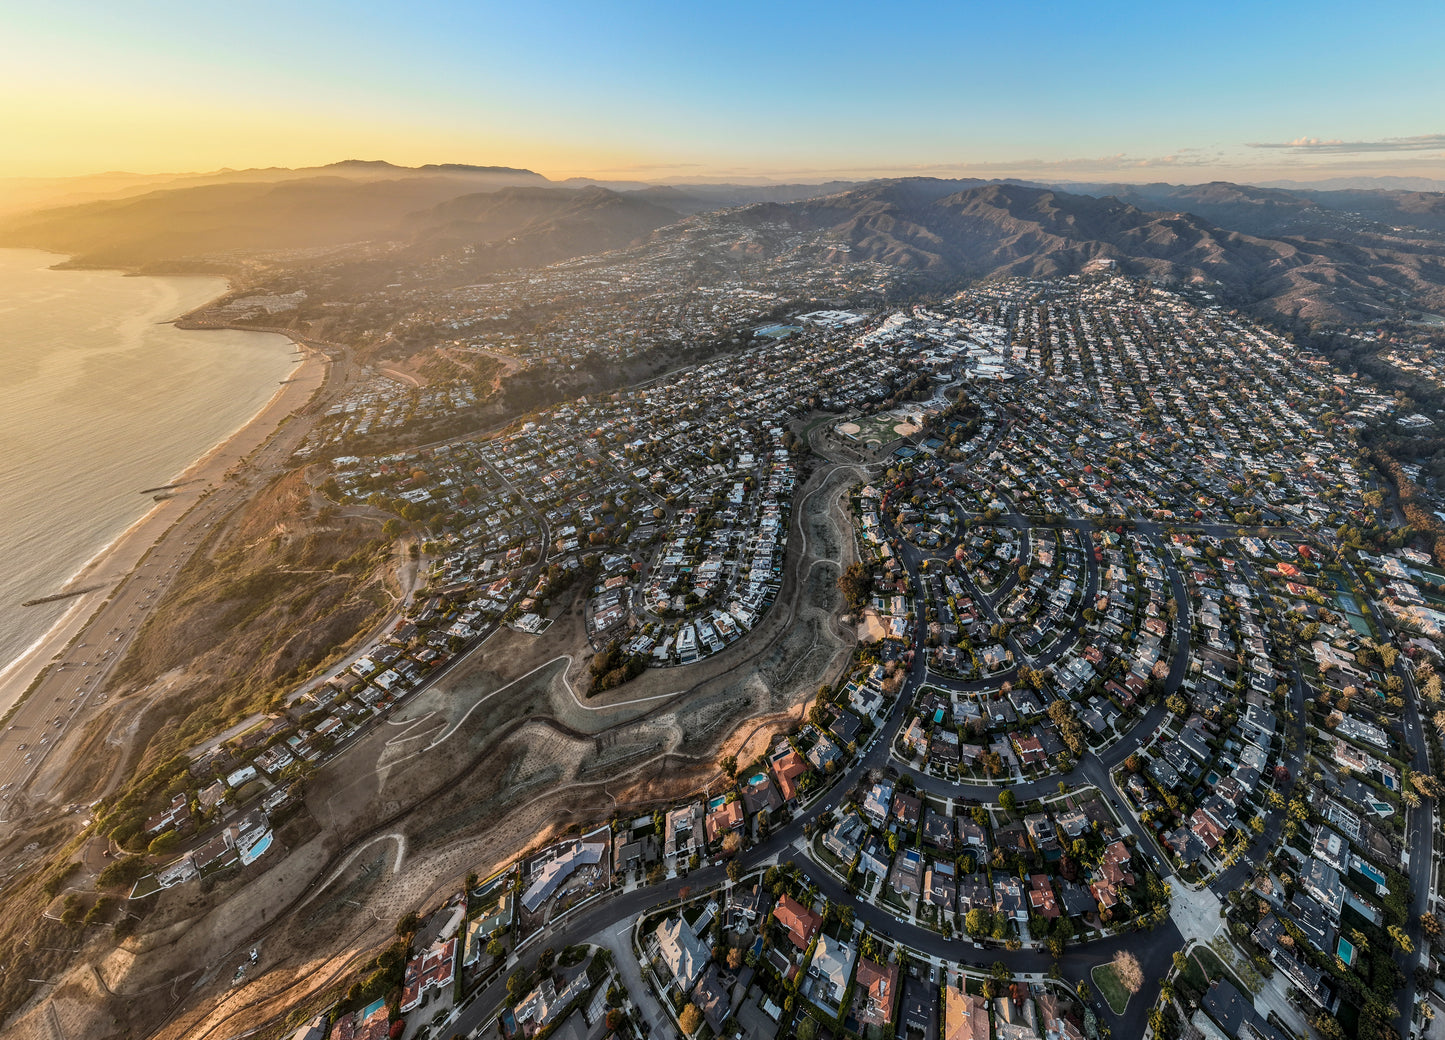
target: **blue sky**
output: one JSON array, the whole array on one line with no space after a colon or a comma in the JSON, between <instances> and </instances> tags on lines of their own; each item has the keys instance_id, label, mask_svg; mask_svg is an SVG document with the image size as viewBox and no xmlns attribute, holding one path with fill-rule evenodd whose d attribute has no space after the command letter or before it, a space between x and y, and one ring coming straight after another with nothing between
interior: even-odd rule
<instances>
[{"instance_id":1,"label":"blue sky","mask_svg":"<svg viewBox=\"0 0 1445 1040\"><path fill-rule=\"evenodd\" d=\"M1052 178L1198 181L1365 172L1445 176L1445 3L1345 4L995 3L905 4L432 3L81 4L0 2L0 175L75 174L105 169L150 171L322 163L352 156L403 162L454 161L526 166L550 175L591 174L659 179L720 176L810 180L912 171Z\"/></svg>"}]
</instances>

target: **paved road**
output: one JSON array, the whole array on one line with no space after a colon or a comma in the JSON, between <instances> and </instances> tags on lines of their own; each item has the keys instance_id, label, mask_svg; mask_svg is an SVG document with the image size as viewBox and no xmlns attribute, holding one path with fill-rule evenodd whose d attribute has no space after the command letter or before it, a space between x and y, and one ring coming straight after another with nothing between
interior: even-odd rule
<instances>
[{"instance_id":1,"label":"paved road","mask_svg":"<svg viewBox=\"0 0 1445 1040\"><path fill-rule=\"evenodd\" d=\"M1423 964L1426 942L1420 935L1418 924L1420 916L1430 911L1434 884L1434 809L1430 799L1421 798L1419 807L1407 810L1406 849L1409 859L1408 874L1411 892L1407 928L1415 937L1415 948L1411 953L1395 952L1396 960L1405 976L1405 982L1398 995L1398 1012L1395 1027L1402 1037L1408 1037L1416 1005L1418 986L1414 972ZM1411 771L1428 775L1431 771L1419 708L1419 692L1401 654L1393 670L1404 682L1403 732ZM1361 596L1378 632L1389 633L1392 629L1379 614L1371 598ZM1361 582L1358 576L1341 557L1338 562L1351 582Z\"/></svg>"},{"instance_id":2,"label":"paved road","mask_svg":"<svg viewBox=\"0 0 1445 1040\"><path fill-rule=\"evenodd\" d=\"M836 903L852 903L857 920L938 961L984 967L1000 961L1016 974L1046 974L1055 962L1046 951L982 948L965 938L952 938L897 920L892 914L852 895L824 869L794 847L804 832L836 799L831 795L818 798L808 810L741 855L744 868L750 870L779 860L798 859L823 894ZM527 946L525 962L530 962L544 945L557 948L587 939L615 944L617 931L644 910L676 895L684 884L699 892L725 883L722 869L707 866L688 877L610 897L555 924ZM1124 934L1069 947L1058 963L1064 977L1073 983L1087 978L1094 967L1109 961L1119 949L1131 949L1145 965L1165 965L1174 951L1182 949L1185 941L1174 922L1169 921L1151 931ZM1149 709L1128 736L1099 755L1090 754L1063 778L1068 781L1093 783L1109 798L1121 818L1131 820L1143 840L1153 844L1150 828L1137 824L1107 778L1161 723L1165 710L1160 702ZM919 685L929 680L924 652L916 653L892 712L866 749L829 789L834 792L850 791L867 772L890 766L890 749ZM1099 1003L1116 1036L1143 1037L1149 1012L1157 999L1162 973L1155 971L1120 1017ZM491 1023L506 995L504 978L497 980L468 1002L452 1028L464 1035ZM1181 619L1168 692L1179 687L1188 655L1188 624ZM1055 776L1011 787L1024 796L1053 792L1060 777ZM917 565L924 555L901 542L905 559L917 587ZM1000 787L984 792L974 785L958 785L954 794L975 798L995 796ZM1182 579L1165 556L1178 600L1184 602ZM938 779L911 770L922 784L939 785ZM1064 638L1050 651L1059 656L1074 640ZM1166 876L1172 873L1156 845L1153 851ZM915 634L920 646L926 623L918 618Z\"/></svg>"},{"instance_id":3,"label":"paved road","mask_svg":"<svg viewBox=\"0 0 1445 1040\"><path fill-rule=\"evenodd\" d=\"M805 828L836 802L836 793L852 789L868 771L894 766L913 775L920 788L959 797L993 798L1002 786L951 785L890 760L890 750L917 689L925 680L962 689L996 685L1003 676L982 684L952 683L928 675L925 652L916 653L893 709L861 756L837 778L829 796L818 798L808 810L741 855L747 870L792 858L802 861L820 891L833 901L852 903L857 920L937 960L986 967L999 960L1015 973L1046 973L1054 962L1045 951L980 948L966 938L952 939L898 920L886 910L852 897L828 872L797 851ZM522 963L532 962L539 950L589 940L617 948L628 935L629 924L643 911L675 896L685 884L697 893L726 883L720 867L703 867L691 876L604 897L549 926L524 949ZM1070 946L1058 965L1070 982L1087 978L1093 967L1108 962L1119 949L1131 949L1150 970L1145 989L1131 1000L1123 1017L1102 1011L1117 1037L1141 1037L1171 953L1184 946L1184 938L1172 920L1149 932L1127 934ZM1104 793L1119 814L1152 849L1162 873L1170 875L1169 861L1154 843L1151 829L1139 824L1111 784L1109 774L1158 729L1167 713L1160 698L1124 738L1098 754L1091 753L1061 778L1070 784L1091 783ZM1180 688L1191 648L1188 597L1183 578L1167 552L1160 552L1179 611L1166 695ZM491 1024L506 995L504 976L474 995L448 1028L464 1035ZM1069 527L1086 535L1097 528L1089 520L1071 519L1052 526L1011 511L1000 522L1019 527ZM1210 887L1223 894L1245 881L1250 864L1243 862L1218 877ZM1060 775L1009 786L1024 798L1053 792ZM1282 818L1277 814L1251 851L1262 855L1276 841ZM1085 536L1083 543L1088 574L1086 604L1098 590L1098 577ZM1067 633L1040 657L1041 664L1056 660L1076 643ZM1429 826L1412 826L1413 841L1425 849L1414 861L1428 864ZM900 554L917 583L917 566L925 555L903 542ZM1303 726L1303 686L1297 674L1291 700L1298 726ZM1237 528L1220 525L1190 525L1188 530L1232 538ZM1163 525L1140 523L1133 525L1141 536L1153 540L1163 535ZM656 1029L671 1030L639 994L639 1002ZM914 626L915 645L921 647L926 624L920 617ZM1297 768L1300 751L1290 760Z\"/></svg>"}]
</instances>

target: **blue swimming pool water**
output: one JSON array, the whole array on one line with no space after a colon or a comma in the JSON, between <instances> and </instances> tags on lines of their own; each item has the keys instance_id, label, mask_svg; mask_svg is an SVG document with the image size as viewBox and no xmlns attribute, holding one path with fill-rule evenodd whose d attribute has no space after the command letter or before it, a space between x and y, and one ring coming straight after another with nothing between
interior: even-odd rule
<instances>
[{"instance_id":1,"label":"blue swimming pool water","mask_svg":"<svg viewBox=\"0 0 1445 1040\"><path fill-rule=\"evenodd\" d=\"M1387 879L1384 874L1371 864L1365 861L1361 860L1356 868L1359 872L1379 885L1385 884Z\"/></svg>"},{"instance_id":2,"label":"blue swimming pool water","mask_svg":"<svg viewBox=\"0 0 1445 1040\"><path fill-rule=\"evenodd\" d=\"M261 857L269 848L273 839L272 833L268 833L262 839L253 846L248 856L244 857L246 863L253 862Z\"/></svg>"}]
</instances>

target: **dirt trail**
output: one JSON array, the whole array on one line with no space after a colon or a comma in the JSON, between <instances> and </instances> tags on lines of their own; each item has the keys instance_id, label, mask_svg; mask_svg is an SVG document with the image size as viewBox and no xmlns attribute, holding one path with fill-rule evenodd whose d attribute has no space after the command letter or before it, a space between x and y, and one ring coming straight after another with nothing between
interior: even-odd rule
<instances>
[{"instance_id":1,"label":"dirt trail","mask_svg":"<svg viewBox=\"0 0 1445 1040\"><path fill-rule=\"evenodd\" d=\"M798 720L818 683L837 677L849 659L854 641L836 626L838 569L853 557L846 491L865 474L856 467L826 465L801 488L790 529L783 584L776 604L755 630L721 653L692 666L654 670L595 699L581 696L587 652L580 611L574 603L541 638L502 628L434 686L319 772L307 793L309 839L285 851L267 870L209 893L174 891L130 951L107 959L106 984L119 996L97 999L88 1035L103 1037L115 1031L112 1014L134 1030L166 1038L235 1035L265 1023L342 974L365 952L387 942L396 918L449 896L466 872L483 872L553 838L559 830L702 792L725 753L747 762ZM230 989L230 967L237 952L261 942L263 959L244 986ZM196 962L215 969L169 999L155 986Z\"/></svg>"}]
</instances>

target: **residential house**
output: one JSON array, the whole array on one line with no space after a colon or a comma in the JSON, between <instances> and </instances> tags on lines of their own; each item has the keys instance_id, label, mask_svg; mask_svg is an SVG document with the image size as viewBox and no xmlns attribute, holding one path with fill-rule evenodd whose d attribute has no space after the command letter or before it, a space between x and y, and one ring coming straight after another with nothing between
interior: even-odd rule
<instances>
[{"instance_id":1,"label":"residential house","mask_svg":"<svg viewBox=\"0 0 1445 1040\"><path fill-rule=\"evenodd\" d=\"M723 985L717 965L709 963L703 975L692 992L692 1002L702 1011L704 1019L714 1035L721 1035L726 1021L731 1016L731 1001L727 987Z\"/></svg>"},{"instance_id":2,"label":"residential house","mask_svg":"<svg viewBox=\"0 0 1445 1040\"><path fill-rule=\"evenodd\" d=\"M953 912L957 904L957 890L955 868L951 862L940 860L934 862L924 874L923 894L928 901L942 911Z\"/></svg>"},{"instance_id":3,"label":"residential house","mask_svg":"<svg viewBox=\"0 0 1445 1040\"><path fill-rule=\"evenodd\" d=\"M1048 875L1037 873L1029 875L1030 888L1029 893L1031 913L1051 920L1058 918L1061 914L1056 899L1052 883Z\"/></svg>"},{"instance_id":4,"label":"residential house","mask_svg":"<svg viewBox=\"0 0 1445 1040\"><path fill-rule=\"evenodd\" d=\"M685 993L690 991L710 958L710 951L695 934L690 924L680 916L663 921L654 932L660 957L680 989Z\"/></svg>"},{"instance_id":5,"label":"residential house","mask_svg":"<svg viewBox=\"0 0 1445 1040\"><path fill-rule=\"evenodd\" d=\"M891 781L884 780L874 784L865 795L861 807L862 811L873 827L881 829L886 826L891 809L893 798L893 785Z\"/></svg>"},{"instance_id":6,"label":"residential house","mask_svg":"<svg viewBox=\"0 0 1445 1040\"><path fill-rule=\"evenodd\" d=\"M944 1015L943 1040L990 1040L990 1021L987 1000L983 997L967 993L961 988L949 985L943 989Z\"/></svg>"},{"instance_id":7,"label":"residential house","mask_svg":"<svg viewBox=\"0 0 1445 1040\"><path fill-rule=\"evenodd\" d=\"M922 855L918 849L903 849L896 857L890 877L890 883L893 889L901 894L917 896L922 893Z\"/></svg>"},{"instance_id":8,"label":"residential house","mask_svg":"<svg viewBox=\"0 0 1445 1040\"><path fill-rule=\"evenodd\" d=\"M799 794L798 780L807 772L807 765L794 749L789 746L773 757L771 767L776 778L779 793L785 802L792 802Z\"/></svg>"},{"instance_id":9,"label":"residential house","mask_svg":"<svg viewBox=\"0 0 1445 1040\"><path fill-rule=\"evenodd\" d=\"M862 1027L882 1028L891 1024L898 988L898 966L894 964L884 965L862 957L858 962L855 978L854 1016Z\"/></svg>"},{"instance_id":10,"label":"residential house","mask_svg":"<svg viewBox=\"0 0 1445 1040\"><path fill-rule=\"evenodd\" d=\"M955 830L953 818L930 808L925 808L922 832L923 841L937 849L951 851L955 844Z\"/></svg>"},{"instance_id":11,"label":"residential house","mask_svg":"<svg viewBox=\"0 0 1445 1040\"><path fill-rule=\"evenodd\" d=\"M733 799L708 811L705 820L705 831L708 844L712 845L729 832L742 829L744 820L743 802Z\"/></svg>"},{"instance_id":12,"label":"residential house","mask_svg":"<svg viewBox=\"0 0 1445 1040\"><path fill-rule=\"evenodd\" d=\"M773 916L788 933L793 944L800 951L806 951L821 926L821 916L785 894L779 900L773 912Z\"/></svg>"},{"instance_id":13,"label":"residential house","mask_svg":"<svg viewBox=\"0 0 1445 1040\"><path fill-rule=\"evenodd\" d=\"M419 1006L425 993L431 989L444 990L454 982L458 940L453 937L433 944L408 963L404 972L403 991L400 1007L403 1014Z\"/></svg>"},{"instance_id":14,"label":"residential house","mask_svg":"<svg viewBox=\"0 0 1445 1040\"><path fill-rule=\"evenodd\" d=\"M836 1013L852 975L853 964L856 954L852 947L824 933L820 935L808 971L812 983L809 994L813 1002Z\"/></svg>"},{"instance_id":15,"label":"residential house","mask_svg":"<svg viewBox=\"0 0 1445 1040\"><path fill-rule=\"evenodd\" d=\"M994 894L994 910L1016 922L1025 922L1028 916L1028 903L1025 897L1021 883L1018 878L1011 875L1004 875L995 879Z\"/></svg>"}]
</instances>

